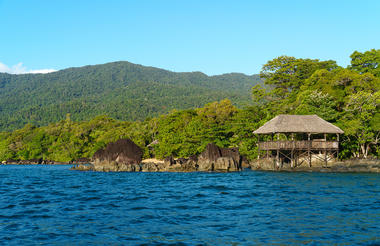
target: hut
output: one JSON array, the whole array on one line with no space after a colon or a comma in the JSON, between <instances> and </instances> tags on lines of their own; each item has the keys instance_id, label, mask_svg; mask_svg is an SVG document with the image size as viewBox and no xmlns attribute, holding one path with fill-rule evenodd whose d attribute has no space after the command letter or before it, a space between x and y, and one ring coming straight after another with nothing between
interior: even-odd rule
<instances>
[{"instance_id":1,"label":"hut","mask_svg":"<svg viewBox=\"0 0 380 246\"><path fill-rule=\"evenodd\" d=\"M258 146L259 154L258 159L263 158L270 158L274 159L278 169L285 162L289 163L292 168L302 164L306 160L311 168L312 154L316 158L322 160L327 166L327 162L339 154L339 135L344 133L340 128L324 120L316 115L278 115L253 132L258 135Z\"/></svg>"}]
</instances>

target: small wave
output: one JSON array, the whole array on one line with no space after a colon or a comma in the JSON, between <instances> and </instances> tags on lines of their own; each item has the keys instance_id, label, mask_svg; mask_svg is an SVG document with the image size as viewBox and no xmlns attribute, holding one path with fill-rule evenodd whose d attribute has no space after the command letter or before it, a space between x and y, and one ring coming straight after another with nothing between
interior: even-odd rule
<instances>
[{"instance_id":1,"label":"small wave","mask_svg":"<svg viewBox=\"0 0 380 246\"><path fill-rule=\"evenodd\" d=\"M41 166L20 173L21 169L2 169L10 177L3 181L13 185L0 187L0 244L11 245L33 245L37 243L49 245L118 245L122 244L133 245L266 245L273 243L277 245L302 244L328 245L348 243L354 245L376 245L376 239L380 226L379 219L379 205L380 175L348 174L328 176L312 173L281 174L266 172L249 172L242 174L209 174L197 173L185 174L129 173L125 174L99 173L82 173L72 172L61 167L50 166L49 172L40 172L45 167ZM37 180L44 182L34 185L30 184ZM51 177L57 176L65 177L60 180ZM328 190L327 184L331 185L333 190Z\"/></svg>"},{"instance_id":2,"label":"small wave","mask_svg":"<svg viewBox=\"0 0 380 246\"><path fill-rule=\"evenodd\" d=\"M1 208L2 209L10 209L15 207L17 205L11 204L10 204L6 206Z\"/></svg>"},{"instance_id":3,"label":"small wave","mask_svg":"<svg viewBox=\"0 0 380 246\"><path fill-rule=\"evenodd\" d=\"M201 189L208 189L220 191L224 190L228 190L230 189L226 186L222 185L209 185L205 186L202 186Z\"/></svg>"},{"instance_id":4,"label":"small wave","mask_svg":"<svg viewBox=\"0 0 380 246\"><path fill-rule=\"evenodd\" d=\"M53 216L45 214L37 214L39 215L34 215L30 216L30 218L35 219L43 219L52 218Z\"/></svg>"},{"instance_id":5,"label":"small wave","mask_svg":"<svg viewBox=\"0 0 380 246\"><path fill-rule=\"evenodd\" d=\"M199 193L193 196L195 198L200 198L207 197L207 196L201 193Z\"/></svg>"},{"instance_id":6,"label":"small wave","mask_svg":"<svg viewBox=\"0 0 380 246\"><path fill-rule=\"evenodd\" d=\"M143 210L150 209L146 207L142 207L138 206L139 207L132 207L131 210Z\"/></svg>"},{"instance_id":7,"label":"small wave","mask_svg":"<svg viewBox=\"0 0 380 246\"><path fill-rule=\"evenodd\" d=\"M150 197L144 196L136 196L134 197L129 198L126 200L131 201L135 201L147 199Z\"/></svg>"},{"instance_id":8,"label":"small wave","mask_svg":"<svg viewBox=\"0 0 380 246\"><path fill-rule=\"evenodd\" d=\"M15 230L19 228L20 226L21 225L17 223L13 223L11 224L10 224L4 227L3 230Z\"/></svg>"},{"instance_id":9,"label":"small wave","mask_svg":"<svg viewBox=\"0 0 380 246\"><path fill-rule=\"evenodd\" d=\"M144 215L139 218L140 219L144 221L155 219L156 217L152 215Z\"/></svg>"},{"instance_id":10,"label":"small wave","mask_svg":"<svg viewBox=\"0 0 380 246\"><path fill-rule=\"evenodd\" d=\"M29 201L21 202L20 205L25 206L34 205L47 204L51 202L47 200L38 200L36 201Z\"/></svg>"},{"instance_id":11,"label":"small wave","mask_svg":"<svg viewBox=\"0 0 380 246\"><path fill-rule=\"evenodd\" d=\"M91 196L93 197L82 197L77 200L86 202L87 201L98 200L102 199L99 197L95 197Z\"/></svg>"},{"instance_id":12,"label":"small wave","mask_svg":"<svg viewBox=\"0 0 380 246\"><path fill-rule=\"evenodd\" d=\"M0 213L0 220L1 218L4 219L19 219L24 217L24 214L20 214L6 215L1 215Z\"/></svg>"}]
</instances>

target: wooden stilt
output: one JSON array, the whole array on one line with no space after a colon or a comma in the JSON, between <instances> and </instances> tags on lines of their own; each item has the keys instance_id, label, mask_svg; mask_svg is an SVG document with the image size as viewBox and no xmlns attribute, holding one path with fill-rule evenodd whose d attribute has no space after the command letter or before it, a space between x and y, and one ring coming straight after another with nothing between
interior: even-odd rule
<instances>
[{"instance_id":1,"label":"wooden stilt","mask_svg":"<svg viewBox=\"0 0 380 246\"><path fill-rule=\"evenodd\" d=\"M291 136L292 142L291 157L291 168L294 168L294 160L295 162L294 158L294 154L295 144L294 139L294 135L292 132Z\"/></svg>"},{"instance_id":2,"label":"wooden stilt","mask_svg":"<svg viewBox=\"0 0 380 246\"><path fill-rule=\"evenodd\" d=\"M279 151L279 149L277 149L276 162L277 162L276 165L278 169L280 165Z\"/></svg>"},{"instance_id":3,"label":"wooden stilt","mask_svg":"<svg viewBox=\"0 0 380 246\"><path fill-rule=\"evenodd\" d=\"M258 135L258 161L260 158L260 135Z\"/></svg>"},{"instance_id":4,"label":"wooden stilt","mask_svg":"<svg viewBox=\"0 0 380 246\"><path fill-rule=\"evenodd\" d=\"M337 134L337 140L338 144L337 155L336 160L340 159L339 158L339 134Z\"/></svg>"},{"instance_id":5,"label":"wooden stilt","mask_svg":"<svg viewBox=\"0 0 380 246\"><path fill-rule=\"evenodd\" d=\"M308 155L309 167L313 166L311 164L311 142L310 135L312 134L308 133Z\"/></svg>"},{"instance_id":6,"label":"wooden stilt","mask_svg":"<svg viewBox=\"0 0 380 246\"><path fill-rule=\"evenodd\" d=\"M327 168L327 150L325 145L324 154L324 159L325 165ZM324 137L325 143L327 140L327 135L325 132Z\"/></svg>"},{"instance_id":7,"label":"wooden stilt","mask_svg":"<svg viewBox=\"0 0 380 246\"><path fill-rule=\"evenodd\" d=\"M276 158L277 162L276 165L277 163L277 168L281 167L280 166L280 155L279 157L280 151L279 152L280 148L280 145L279 138L280 140L279 133L277 133L277 154Z\"/></svg>"},{"instance_id":8,"label":"wooden stilt","mask_svg":"<svg viewBox=\"0 0 380 246\"><path fill-rule=\"evenodd\" d=\"M294 168L294 149L292 149L291 152L291 168Z\"/></svg>"}]
</instances>

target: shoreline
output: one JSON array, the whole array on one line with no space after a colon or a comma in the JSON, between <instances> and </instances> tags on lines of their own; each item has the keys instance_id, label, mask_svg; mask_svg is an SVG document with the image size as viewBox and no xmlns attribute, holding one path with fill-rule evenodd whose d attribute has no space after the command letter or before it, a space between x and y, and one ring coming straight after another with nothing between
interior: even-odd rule
<instances>
[{"instance_id":1,"label":"shoreline","mask_svg":"<svg viewBox=\"0 0 380 246\"><path fill-rule=\"evenodd\" d=\"M348 159L348 160L333 162L328 164L328 166L317 165L307 166L300 166L293 168L288 167L274 168L272 164L263 165L263 162L254 161L246 163L241 170L237 170L233 172L238 172L246 170L257 171L282 172L307 172L330 173L380 173L380 159ZM150 159L145 159L139 164L133 166L135 167L127 170L115 171L118 172L183 172L204 172L204 171L196 170L189 171L180 169L181 165L170 165L164 168L164 160ZM15 165L72 165L71 170L88 171L106 171L115 172L112 170L99 170L94 169L94 162L89 161L85 162L69 162L47 161L38 162L34 161L21 160L23 161L2 162L0 166ZM144 166L149 166L149 169L144 169ZM206 171L207 172L222 172L220 171Z\"/></svg>"},{"instance_id":2,"label":"shoreline","mask_svg":"<svg viewBox=\"0 0 380 246\"><path fill-rule=\"evenodd\" d=\"M97 166L93 163L83 164L77 164L71 168L72 170L87 171L112 172L176 172L180 173L185 172L218 172L222 173L231 172L239 172L247 170L256 171L281 172L305 172L328 173L380 173L380 160L374 159L375 160L357 159L351 159L343 161L335 162L331 163L327 166L316 165L316 162L312 167L304 166L300 166L293 168L287 167L277 168L273 168L273 165L267 166L257 166L257 162L244 163L241 169L232 171L218 170L209 171L205 170L190 170L183 168L180 164L165 165L165 161L156 160L155 162L151 162L143 160L140 164L134 165L126 165L126 168L119 164L118 169L113 169L113 163L97 163Z\"/></svg>"},{"instance_id":3,"label":"shoreline","mask_svg":"<svg viewBox=\"0 0 380 246\"><path fill-rule=\"evenodd\" d=\"M311 167L304 165L292 168L288 166L278 168L274 166L272 162L264 161L255 161L251 163L251 169L254 170L268 171L281 172L309 172L332 173L380 173L380 159L350 159L342 161L334 161L330 162L325 166L320 162L314 162Z\"/></svg>"}]
</instances>

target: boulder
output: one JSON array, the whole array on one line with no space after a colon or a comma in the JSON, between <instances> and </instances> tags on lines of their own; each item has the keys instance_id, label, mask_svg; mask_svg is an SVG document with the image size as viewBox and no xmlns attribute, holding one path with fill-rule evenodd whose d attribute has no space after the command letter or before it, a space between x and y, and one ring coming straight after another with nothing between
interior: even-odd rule
<instances>
[{"instance_id":1,"label":"boulder","mask_svg":"<svg viewBox=\"0 0 380 246\"><path fill-rule=\"evenodd\" d=\"M181 165L187 162L188 159L184 158L179 158L175 161L177 165L178 164L182 164Z\"/></svg>"},{"instance_id":2,"label":"boulder","mask_svg":"<svg viewBox=\"0 0 380 246\"><path fill-rule=\"evenodd\" d=\"M242 161L242 158L239 152L238 148L221 148L221 151L222 157L228 157L232 158L235 163L241 165Z\"/></svg>"},{"instance_id":3,"label":"boulder","mask_svg":"<svg viewBox=\"0 0 380 246\"><path fill-rule=\"evenodd\" d=\"M237 171L241 170L242 158L237 148L221 148L217 146L213 143L209 143L206 147L205 151L201 153L198 157L197 165L198 165L197 171L217 171L221 172L230 171Z\"/></svg>"},{"instance_id":4,"label":"boulder","mask_svg":"<svg viewBox=\"0 0 380 246\"><path fill-rule=\"evenodd\" d=\"M198 156L197 155L193 155L191 156L190 156L188 160L191 161L196 162L194 163L198 162Z\"/></svg>"},{"instance_id":5,"label":"boulder","mask_svg":"<svg viewBox=\"0 0 380 246\"><path fill-rule=\"evenodd\" d=\"M18 158L17 160L13 159L7 159L6 162L8 164L19 164L20 160Z\"/></svg>"},{"instance_id":6,"label":"boulder","mask_svg":"<svg viewBox=\"0 0 380 246\"><path fill-rule=\"evenodd\" d=\"M72 163L74 163L83 164L90 163L91 160L87 158L83 157L82 157L80 158L79 158Z\"/></svg>"},{"instance_id":7,"label":"boulder","mask_svg":"<svg viewBox=\"0 0 380 246\"><path fill-rule=\"evenodd\" d=\"M118 163L129 164L137 164L141 163L143 153L141 148L134 143L134 142L129 139L121 139L115 142L110 143L103 149L96 151L93 156L93 160L106 161L110 162L114 161Z\"/></svg>"},{"instance_id":8,"label":"boulder","mask_svg":"<svg viewBox=\"0 0 380 246\"><path fill-rule=\"evenodd\" d=\"M194 160L196 159L190 157L185 163L181 165L182 171L187 172L193 172L198 171L199 166L197 162L197 160Z\"/></svg>"},{"instance_id":9,"label":"boulder","mask_svg":"<svg viewBox=\"0 0 380 246\"><path fill-rule=\"evenodd\" d=\"M132 172L140 172L141 170L141 166L138 164L125 164L122 163L118 164L118 166L117 171Z\"/></svg>"},{"instance_id":10,"label":"boulder","mask_svg":"<svg viewBox=\"0 0 380 246\"><path fill-rule=\"evenodd\" d=\"M29 164L42 164L43 160L44 159L41 158L37 159L31 159L26 162L29 162Z\"/></svg>"},{"instance_id":11,"label":"boulder","mask_svg":"<svg viewBox=\"0 0 380 246\"><path fill-rule=\"evenodd\" d=\"M248 160L245 156L243 156L241 161L241 165L242 169L246 168L250 168L251 166L250 167L250 162Z\"/></svg>"},{"instance_id":12,"label":"boulder","mask_svg":"<svg viewBox=\"0 0 380 246\"><path fill-rule=\"evenodd\" d=\"M217 160L220 157L222 157L221 150L218 146L213 143L209 143L208 145L207 143L206 149L198 156L198 160L205 160L213 162Z\"/></svg>"},{"instance_id":13,"label":"boulder","mask_svg":"<svg viewBox=\"0 0 380 246\"><path fill-rule=\"evenodd\" d=\"M154 163L148 162L147 163L143 163L141 166L141 171L144 172L156 172L160 171L159 167Z\"/></svg>"},{"instance_id":14,"label":"boulder","mask_svg":"<svg viewBox=\"0 0 380 246\"><path fill-rule=\"evenodd\" d=\"M49 160L43 160L41 164L50 164L48 165L53 164L56 162Z\"/></svg>"},{"instance_id":15,"label":"boulder","mask_svg":"<svg viewBox=\"0 0 380 246\"><path fill-rule=\"evenodd\" d=\"M169 156L165 158L164 161L165 166L170 166L176 163L175 162L175 161L173 157L171 156Z\"/></svg>"},{"instance_id":16,"label":"boulder","mask_svg":"<svg viewBox=\"0 0 380 246\"><path fill-rule=\"evenodd\" d=\"M103 171L107 172L112 171L126 171L130 172L141 171L140 164L142 160L142 155L143 153L140 147L135 144L134 142L129 139L121 139L113 143L109 143L106 147L95 152L92 158L94 162L92 166L92 170L97 171Z\"/></svg>"},{"instance_id":17,"label":"boulder","mask_svg":"<svg viewBox=\"0 0 380 246\"><path fill-rule=\"evenodd\" d=\"M236 163L232 157L221 157L219 158L218 158L214 165L214 170L212 171L221 172L238 171L239 171L239 169Z\"/></svg>"}]
</instances>

